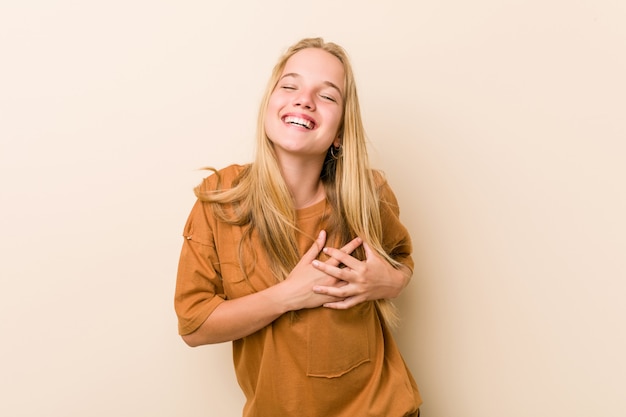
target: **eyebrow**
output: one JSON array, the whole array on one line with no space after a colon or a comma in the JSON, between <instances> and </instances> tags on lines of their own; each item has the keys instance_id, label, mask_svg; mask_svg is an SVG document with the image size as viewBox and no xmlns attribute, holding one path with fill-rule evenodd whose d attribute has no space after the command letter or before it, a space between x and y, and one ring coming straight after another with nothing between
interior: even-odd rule
<instances>
[{"instance_id":1,"label":"eyebrow","mask_svg":"<svg viewBox=\"0 0 626 417\"><path fill-rule=\"evenodd\" d=\"M329 81L324 81L323 83L328 86L335 89L339 93L343 100L343 94L338 86L333 83ZM296 78L300 78L301 76L300 74L296 73L289 73L282 75L279 80L281 80L285 78L290 76Z\"/></svg>"}]
</instances>

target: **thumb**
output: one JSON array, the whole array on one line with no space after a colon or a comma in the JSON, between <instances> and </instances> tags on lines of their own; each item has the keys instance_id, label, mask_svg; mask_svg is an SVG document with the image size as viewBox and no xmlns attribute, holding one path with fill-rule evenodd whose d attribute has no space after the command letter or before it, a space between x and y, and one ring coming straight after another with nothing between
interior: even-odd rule
<instances>
[{"instance_id":1,"label":"thumb","mask_svg":"<svg viewBox=\"0 0 626 417\"><path fill-rule=\"evenodd\" d=\"M363 246L365 254L366 260L371 258L373 255L372 248L365 242L363 242Z\"/></svg>"},{"instance_id":2,"label":"thumb","mask_svg":"<svg viewBox=\"0 0 626 417\"><path fill-rule=\"evenodd\" d=\"M304 255L302 259L307 262L311 262L316 259L319 254L324 247L326 239L326 233L323 229L319 234L317 238L309 249Z\"/></svg>"}]
</instances>

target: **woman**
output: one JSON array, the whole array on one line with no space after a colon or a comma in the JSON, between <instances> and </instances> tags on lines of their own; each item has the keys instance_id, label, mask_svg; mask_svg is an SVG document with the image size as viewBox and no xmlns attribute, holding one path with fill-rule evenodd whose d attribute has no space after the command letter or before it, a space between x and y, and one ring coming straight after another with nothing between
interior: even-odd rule
<instances>
[{"instance_id":1,"label":"woman","mask_svg":"<svg viewBox=\"0 0 626 417\"><path fill-rule=\"evenodd\" d=\"M206 178L195 191L198 198L185 227L176 288L175 303L181 337L190 346L232 341L236 375L246 398L244 417L319 416L382 416L387 417L416 416L421 400L418 389L400 354L389 330L397 318L389 299L396 298L411 278L413 265L409 234L400 222L396 198L380 173L369 169L365 139L354 78L346 53L338 46L317 38L302 40L290 48L274 68L259 112L256 159L251 165L227 167Z\"/></svg>"}]
</instances>

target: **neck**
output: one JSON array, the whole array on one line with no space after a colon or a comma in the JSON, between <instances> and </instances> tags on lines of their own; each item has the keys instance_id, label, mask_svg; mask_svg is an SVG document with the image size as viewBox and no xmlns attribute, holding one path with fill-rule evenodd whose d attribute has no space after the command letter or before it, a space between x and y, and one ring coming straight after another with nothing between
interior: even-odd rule
<instances>
[{"instance_id":1,"label":"neck","mask_svg":"<svg viewBox=\"0 0 626 417\"><path fill-rule=\"evenodd\" d=\"M320 177L323 162L318 162L310 161L310 163L302 164L303 163L293 164L281 164L281 171L287 186L293 197L295 209L305 208L312 205L322 200L325 196L325 190Z\"/></svg>"}]
</instances>

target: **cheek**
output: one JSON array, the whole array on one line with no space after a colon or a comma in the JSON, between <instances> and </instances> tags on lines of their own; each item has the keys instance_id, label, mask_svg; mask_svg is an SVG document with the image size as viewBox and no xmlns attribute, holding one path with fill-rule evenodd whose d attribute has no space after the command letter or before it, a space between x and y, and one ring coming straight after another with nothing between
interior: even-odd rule
<instances>
[{"instance_id":1,"label":"cheek","mask_svg":"<svg viewBox=\"0 0 626 417\"><path fill-rule=\"evenodd\" d=\"M273 108L269 104L264 117L263 124L263 128L266 134L270 140L273 140L280 126L281 122L277 115L277 109Z\"/></svg>"},{"instance_id":2,"label":"cheek","mask_svg":"<svg viewBox=\"0 0 626 417\"><path fill-rule=\"evenodd\" d=\"M270 96L268 102L268 111L270 108L275 110L276 111L281 108L286 104L286 99L284 95L280 90L275 90Z\"/></svg>"},{"instance_id":3,"label":"cheek","mask_svg":"<svg viewBox=\"0 0 626 417\"><path fill-rule=\"evenodd\" d=\"M277 100L269 100L265 113L264 120L265 125L272 123L278 123L279 119L280 112L283 107L281 103Z\"/></svg>"},{"instance_id":4,"label":"cheek","mask_svg":"<svg viewBox=\"0 0 626 417\"><path fill-rule=\"evenodd\" d=\"M273 121L273 120L277 118L280 110L280 106L276 99L274 99L270 98L269 102L268 102L264 117L264 120L265 124L266 124Z\"/></svg>"},{"instance_id":5,"label":"cheek","mask_svg":"<svg viewBox=\"0 0 626 417\"><path fill-rule=\"evenodd\" d=\"M271 139L275 130L275 122L270 118L269 113L267 113L264 120L263 127L266 135Z\"/></svg>"},{"instance_id":6,"label":"cheek","mask_svg":"<svg viewBox=\"0 0 626 417\"><path fill-rule=\"evenodd\" d=\"M341 112L334 112L332 116L331 115L333 122L335 132L336 131L338 131L341 125L343 116Z\"/></svg>"}]
</instances>

